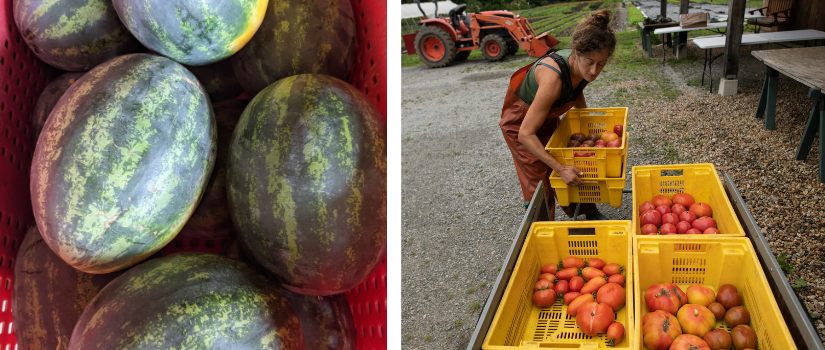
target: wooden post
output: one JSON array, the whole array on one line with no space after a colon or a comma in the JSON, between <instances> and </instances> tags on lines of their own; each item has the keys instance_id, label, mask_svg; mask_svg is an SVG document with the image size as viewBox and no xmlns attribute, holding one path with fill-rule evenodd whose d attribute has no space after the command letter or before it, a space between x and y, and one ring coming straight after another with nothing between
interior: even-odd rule
<instances>
[{"instance_id":1,"label":"wooden post","mask_svg":"<svg viewBox=\"0 0 825 350\"><path fill-rule=\"evenodd\" d=\"M667 17L666 15L667 1L665 0L661 0L661 4L660 13L662 17Z\"/></svg>"},{"instance_id":2,"label":"wooden post","mask_svg":"<svg viewBox=\"0 0 825 350\"><path fill-rule=\"evenodd\" d=\"M680 32L680 33L675 34L679 36L678 40L677 40L679 44L676 49L676 59L685 59L687 56L687 32ZM679 14L687 14L689 9L689 0L680 0L680 5Z\"/></svg>"},{"instance_id":3,"label":"wooden post","mask_svg":"<svg viewBox=\"0 0 825 350\"><path fill-rule=\"evenodd\" d=\"M738 75L741 43L743 31L745 8L745 0L730 0L729 4L727 33L726 38L723 77L728 80L736 80Z\"/></svg>"}]
</instances>

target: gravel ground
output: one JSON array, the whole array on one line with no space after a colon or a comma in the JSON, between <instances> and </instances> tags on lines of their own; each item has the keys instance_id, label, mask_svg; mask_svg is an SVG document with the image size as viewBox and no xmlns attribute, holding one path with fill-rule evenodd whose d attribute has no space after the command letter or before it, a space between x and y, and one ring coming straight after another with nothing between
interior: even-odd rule
<instances>
[{"instance_id":1,"label":"gravel ground","mask_svg":"<svg viewBox=\"0 0 825 350\"><path fill-rule=\"evenodd\" d=\"M402 69L402 197L402 343L405 349L465 349L524 213L520 189L510 155L497 124L504 93L511 73L531 61L523 56L492 64L481 59L457 63L445 68L410 67ZM622 62L611 62L599 78L584 91L590 107L630 106L628 131L632 134L628 165L699 163L714 163L720 174L729 173L747 201L775 254L785 253L795 269L789 280L806 280L810 285L797 291L812 314L825 315L825 252L822 248L825 234L825 187L816 180L819 152L816 141L806 161L793 160L811 106L806 87L784 76L780 77L775 131L767 131L754 116L765 68L750 54L750 50L782 48L777 46L750 46L742 49L738 95L723 97L696 86L701 75L702 53L692 43L688 60L676 61L669 54L668 64L662 69L660 46L651 60L642 59L642 48L637 44L641 64L627 65ZM600 209L611 219L631 219L631 196L625 195L620 209L599 203ZM824 325L820 317L813 322L823 339ZM713 70L720 75L722 59L718 59ZM569 220L557 207L556 219Z\"/></svg>"}]
</instances>

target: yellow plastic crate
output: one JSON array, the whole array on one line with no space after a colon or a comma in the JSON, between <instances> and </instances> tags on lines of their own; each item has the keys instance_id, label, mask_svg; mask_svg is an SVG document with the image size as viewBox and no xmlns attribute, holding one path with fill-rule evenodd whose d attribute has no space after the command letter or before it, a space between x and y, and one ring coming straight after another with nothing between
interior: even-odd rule
<instances>
[{"instance_id":1,"label":"yellow plastic crate","mask_svg":"<svg viewBox=\"0 0 825 350\"><path fill-rule=\"evenodd\" d=\"M684 292L692 284L700 284L715 290L723 284L733 284L743 299L743 305L750 313L750 324L757 336L758 350L786 350L797 349L782 316L750 240L744 237L723 237L685 240L680 236L636 236L632 238L635 246L634 254L635 312L634 342L642 349L647 349L642 340L641 319L648 311L644 298L645 291L652 285L660 283L676 283ZM730 331L723 319L719 320L714 328L723 328Z\"/></svg>"},{"instance_id":2,"label":"yellow plastic crate","mask_svg":"<svg viewBox=\"0 0 825 350\"><path fill-rule=\"evenodd\" d=\"M697 202L703 202L709 204L713 212L712 218L716 221L720 234L717 236L726 236L730 237L745 236L744 230L735 213L732 205L725 192L724 188L713 164L683 164L679 165L666 165L636 166L632 167L633 211L633 235L640 235L641 227L639 207L643 202L652 200L656 195L664 195L671 197L677 193L687 193L692 195ZM691 239L706 235L678 235L682 237Z\"/></svg>"},{"instance_id":3,"label":"yellow plastic crate","mask_svg":"<svg viewBox=\"0 0 825 350\"><path fill-rule=\"evenodd\" d=\"M583 178L612 178L623 177L623 161L628 149L627 117L628 113L628 107L616 107L614 108L595 108L573 109L569 110L557 129L551 137L545 148L556 160L565 165L576 166L584 173ZM578 132L588 135L592 133L601 133L605 131L612 131L614 126L620 124L624 126L624 135L620 135L623 145L619 148L567 148L571 135ZM575 152L595 152L595 157L574 157Z\"/></svg>"},{"instance_id":4,"label":"yellow plastic crate","mask_svg":"<svg viewBox=\"0 0 825 350\"><path fill-rule=\"evenodd\" d=\"M632 304L634 300L632 290L633 283L631 250L630 221L598 221L566 222L535 222L531 227L502 298L482 346L483 350L513 350L539 347L553 349L607 349L605 333L591 338L583 333L576 324L575 317L568 316L562 298L557 298L553 306L541 308L532 303L533 288L539 277L541 267L550 263L556 264L566 257L575 256L586 260L597 257L608 263L617 263L624 266L626 298L626 306L617 312L615 319L625 326L625 339L617 345L615 349L635 349L632 337L634 324Z\"/></svg>"},{"instance_id":5,"label":"yellow plastic crate","mask_svg":"<svg viewBox=\"0 0 825 350\"><path fill-rule=\"evenodd\" d=\"M622 157L622 176L618 178L589 178L581 177L583 183L577 187L569 187L561 178L559 174L553 171L549 177L549 181L552 188L556 191L556 195L560 206L567 206L571 203L609 203L613 207L621 207L622 193L626 183L627 165L627 152Z\"/></svg>"}]
</instances>

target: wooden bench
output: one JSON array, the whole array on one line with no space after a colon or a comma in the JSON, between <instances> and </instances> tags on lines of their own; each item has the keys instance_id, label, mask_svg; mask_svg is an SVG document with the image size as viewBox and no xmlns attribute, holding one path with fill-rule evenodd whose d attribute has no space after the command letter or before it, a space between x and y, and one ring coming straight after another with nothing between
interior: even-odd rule
<instances>
[{"instance_id":1,"label":"wooden bench","mask_svg":"<svg viewBox=\"0 0 825 350\"><path fill-rule=\"evenodd\" d=\"M792 18L792 12L794 0L769 0L767 6L748 12L753 14L758 11L762 15L767 17L763 18L752 19L748 20L748 24L763 27L773 27L781 24L790 22Z\"/></svg>"}]
</instances>

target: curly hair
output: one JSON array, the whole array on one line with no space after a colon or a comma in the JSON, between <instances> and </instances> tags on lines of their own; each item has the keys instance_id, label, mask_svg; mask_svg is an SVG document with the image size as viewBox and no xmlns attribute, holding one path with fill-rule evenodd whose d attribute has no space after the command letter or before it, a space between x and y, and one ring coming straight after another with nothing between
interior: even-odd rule
<instances>
[{"instance_id":1,"label":"curly hair","mask_svg":"<svg viewBox=\"0 0 825 350\"><path fill-rule=\"evenodd\" d=\"M584 54L597 51L608 50L610 56L612 56L616 48L617 40L614 32L610 25L612 12L606 8L592 13L590 16L586 17L581 20L572 36L570 45L577 52Z\"/></svg>"}]
</instances>

